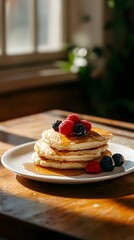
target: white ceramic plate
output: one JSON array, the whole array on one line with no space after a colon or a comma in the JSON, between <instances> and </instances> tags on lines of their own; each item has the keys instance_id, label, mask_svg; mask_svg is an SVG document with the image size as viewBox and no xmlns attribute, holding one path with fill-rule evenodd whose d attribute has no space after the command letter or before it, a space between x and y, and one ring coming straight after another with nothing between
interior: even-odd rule
<instances>
[{"instance_id":1,"label":"white ceramic plate","mask_svg":"<svg viewBox=\"0 0 134 240\"><path fill-rule=\"evenodd\" d=\"M116 168L112 171L108 172L102 172L98 174L89 174L83 173L79 175L75 176L58 175L50 174L51 175L45 174L38 174L30 171L24 168L23 164L28 163L32 163L32 157L33 149L35 142L28 142L30 143L23 144L16 147L12 148L3 154L1 161L4 166L4 167L13 172L26 178L38 181L56 183L65 183L69 184L69 183L73 184L80 183L84 183L97 182L111 179L119 177L127 174L133 171L134 171L134 150L128 147L119 144L113 143L109 143L109 149L113 154L116 153L120 153L124 156L126 160L123 165L119 167L114 167Z\"/></svg>"}]
</instances>

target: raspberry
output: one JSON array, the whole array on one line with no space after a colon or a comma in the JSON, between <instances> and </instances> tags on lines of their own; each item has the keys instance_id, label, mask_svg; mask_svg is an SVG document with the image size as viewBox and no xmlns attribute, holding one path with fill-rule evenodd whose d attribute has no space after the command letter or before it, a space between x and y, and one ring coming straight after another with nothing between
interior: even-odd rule
<instances>
[{"instance_id":1,"label":"raspberry","mask_svg":"<svg viewBox=\"0 0 134 240\"><path fill-rule=\"evenodd\" d=\"M92 127L91 123L90 122L86 120L82 120L81 122L85 127L87 131L90 131Z\"/></svg>"},{"instance_id":2,"label":"raspberry","mask_svg":"<svg viewBox=\"0 0 134 240\"><path fill-rule=\"evenodd\" d=\"M60 133L65 135L69 135L73 133L74 126L74 122L70 120L64 120L59 126L59 131Z\"/></svg>"},{"instance_id":3,"label":"raspberry","mask_svg":"<svg viewBox=\"0 0 134 240\"><path fill-rule=\"evenodd\" d=\"M100 173L102 171L101 166L99 162L95 160L93 160L89 161L89 162L86 168L85 167L85 172L88 173L95 173L93 174L97 173Z\"/></svg>"},{"instance_id":4,"label":"raspberry","mask_svg":"<svg viewBox=\"0 0 134 240\"><path fill-rule=\"evenodd\" d=\"M76 124L76 123L80 123L80 119L78 115L74 114L70 114L67 118L67 120L71 120L72 121Z\"/></svg>"}]
</instances>

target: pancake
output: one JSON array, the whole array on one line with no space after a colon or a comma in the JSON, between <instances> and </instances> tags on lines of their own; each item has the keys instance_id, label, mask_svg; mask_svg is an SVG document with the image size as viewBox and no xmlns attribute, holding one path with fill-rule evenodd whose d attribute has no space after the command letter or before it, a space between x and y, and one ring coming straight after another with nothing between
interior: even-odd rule
<instances>
[{"instance_id":1,"label":"pancake","mask_svg":"<svg viewBox=\"0 0 134 240\"><path fill-rule=\"evenodd\" d=\"M44 167L58 169L85 169L89 162L90 161L62 161L50 160L38 155L37 151L36 153L35 151L32 155L32 157L34 164L39 166ZM109 151L107 150L103 152L100 157L93 159L91 160L96 160L100 161L101 160L103 156L107 155L111 156L113 154Z\"/></svg>"},{"instance_id":2,"label":"pancake","mask_svg":"<svg viewBox=\"0 0 134 240\"><path fill-rule=\"evenodd\" d=\"M64 150L60 150L60 151L54 148L53 148L46 143L41 139L35 142L34 150L38 153L38 156L40 156L44 157L48 159L60 161L88 161L94 158L101 156L101 153L105 151L106 150L108 146L107 144L100 146L97 148L81 150L71 151Z\"/></svg>"},{"instance_id":3,"label":"pancake","mask_svg":"<svg viewBox=\"0 0 134 240\"><path fill-rule=\"evenodd\" d=\"M75 135L66 136L52 129L50 129L43 131L42 136L43 141L53 148L55 148L58 150L66 150L70 151L75 150L80 150L96 148L105 144L111 139L113 135L112 134L110 131L98 128L92 128L91 131L87 132L87 134L81 137L73 136Z\"/></svg>"}]
</instances>

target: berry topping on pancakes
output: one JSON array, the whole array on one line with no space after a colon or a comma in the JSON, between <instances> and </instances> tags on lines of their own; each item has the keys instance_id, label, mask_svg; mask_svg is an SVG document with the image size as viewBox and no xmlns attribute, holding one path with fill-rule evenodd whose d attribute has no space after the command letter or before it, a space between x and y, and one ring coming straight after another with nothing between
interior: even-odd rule
<instances>
[{"instance_id":1,"label":"berry topping on pancakes","mask_svg":"<svg viewBox=\"0 0 134 240\"><path fill-rule=\"evenodd\" d=\"M58 120L52 123L52 127L55 131L59 131L59 125L63 122L60 120Z\"/></svg>"},{"instance_id":2,"label":"berry topping on pancakes","mask_svg":"<svg viewBox=\"0 0 134 240\"><path fill-rule=\"evenodd\" d=\"M75 125L74 130L74 134L77 136L84 136L86 133L86 128L83 124L79 123Z\"/></svg>"},{"instance_id":3,"label":"berry topping on pancakes","mask_svg":"<svg viewBox=\"0 0 134 240\"><path fill-rule=\"evenodd\" d=\"M81 122L85 127L87 131L90 131L92 127L91 123L90 122L86 120L82 120Z\"/></svg>"},{"instance_id":4,"label":"berry topping on pancakes","mask_svg":"<svg viewBox=\"0 0 134 240\"><path fill-rule=\"evenodd\" d=\"M76 114L70 114L67 118L67 119L73 121L76 125L76 123L80 123L81 120L80 119L78 115Z\"/></svg>"},{"instance_id":5,"label":"berry topping on pancakes","mask_svg":"<svg viewBox=\"0 0 134 240\"><path fill-rule=\"evenodd\" d=\"M59 131L61 134L68 135L72 134L74 127L74 122L70 120L64 120L59 126Z\"/></svg>"},{"instance_id":6,"label":"berry topping on pancakes","mask_svg":"<svg viewBox=\"0 0 134 240\"><path fill-rule=\"evenodd\" d=\"M92 125L89 121L81 119L80 118L77 114L71 114L69 115L68 115L66 119L63 121L59 120L55 121L52 125L52 127L54 130L59 132L60 133L66 135L64 136L70 135L74 135L78 137L86 135L88 131L90 131L92 127Z\"/></svg>"}]
</instances>

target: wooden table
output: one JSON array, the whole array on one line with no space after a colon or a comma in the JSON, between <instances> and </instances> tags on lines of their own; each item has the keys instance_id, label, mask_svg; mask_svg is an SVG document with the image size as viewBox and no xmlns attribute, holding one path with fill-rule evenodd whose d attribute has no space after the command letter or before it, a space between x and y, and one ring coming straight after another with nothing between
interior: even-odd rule
<instances>
[{"instance_id":1,"label":"wooden table","mask_svg":"<svg viewBox=\"0 0 134 240\"><path fill-rule=\"evenodd\" d=\"M107 181L87 184L59 184L38 182L18 176L4 168L0 162L0 236L4 236L10 239L85 239L102 240L121 239L130 240L134 239L134 172L119 178ZM40 138L43 130L51 127L52 121L59 119L63 119L70 113L59 110L53 110L47 112L28 116L3 122L0 125L0 155L12 147L21 144ZM134 124L84 115L80 115L82 118L90 120L94 126L110 129L114 135L112 142L119 143L134 148Z\"/></svg>"}]
</instances>

